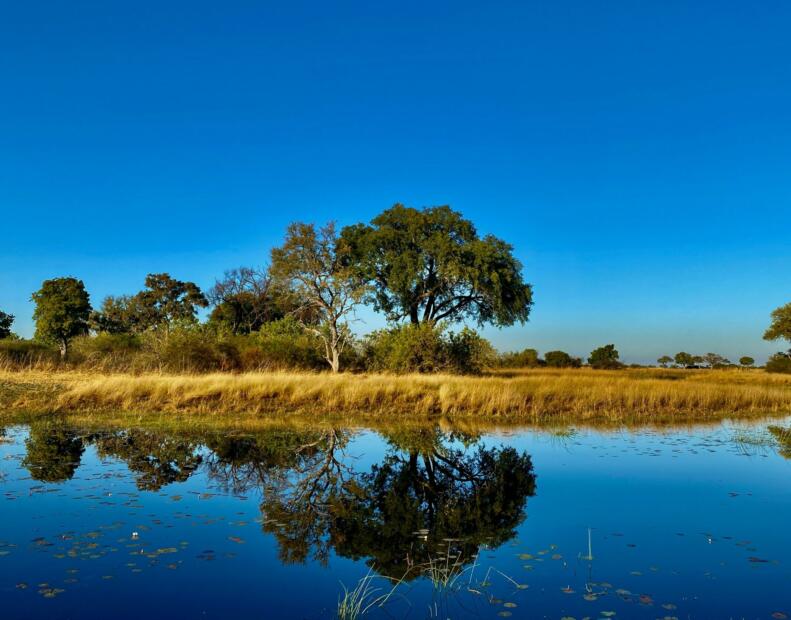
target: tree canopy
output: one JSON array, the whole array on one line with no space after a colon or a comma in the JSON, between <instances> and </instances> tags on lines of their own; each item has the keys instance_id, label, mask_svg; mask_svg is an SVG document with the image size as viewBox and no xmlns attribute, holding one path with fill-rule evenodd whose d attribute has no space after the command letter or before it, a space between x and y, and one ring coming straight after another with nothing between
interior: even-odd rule
<instances>
[{"instance_id":1,"label":"tree canopy","mask_svg":"<svg viewBox=\"0 0 791 620\"><path fill-rule=\"evenodd\" d=\"M359 224L344 228L340 235L350 248L350 264L371 287L368 299L378 311L385 312L389 320L398 321L407 318L413 323L469 320L503 326L527 322L532 304L532 287L523 280L521 263L513 256L511 245L491 235L480 238L472 222L447 206L428 207L420 210L396 204L373 219L370 225Z\"/></svg>"},{"instance_id":2,"label":"tree canopy","mask_svg":"<svg viewBox=\"0 0 791 620\"><path fill-rule=\"evenodd\" d=\"M56 343L59 347L62 358L66 356L69 343L73 338L88 333L88 321L91 311L90 299L82 281L71 277L64 277L44 281L40 290L33 294L32 299L36 305L33 316L36 323L36 337L42 341Z\"/></svg>"},{"instance_id":3,"label":"tree canopy","mask_svg":"<svg viewBox=\"0 0 791 620\"><path fill-rule=\"evenodd\" d=\"M145 281L145 289L132 296L106 297L103 302L101 311L91 316L94 329L111 333L141 333L151 328L168 328L172 323L181 321L192 322L196 321L197 309L208 306L208 301L197 285L191 282L174 279L167 273L147 274Z\"/></svg>"},{"instance_id":4,"label":"tree canopy","mask_svg":"<svg viewBox=\"0 0 791 620\"><path fill-rule=\"evenodd\" d=\"M767 340L775 340L784 339L791 342L791 302L774 310L771 314L771 324L764 334L763 338Z\"/></svg>"}]
</instances>

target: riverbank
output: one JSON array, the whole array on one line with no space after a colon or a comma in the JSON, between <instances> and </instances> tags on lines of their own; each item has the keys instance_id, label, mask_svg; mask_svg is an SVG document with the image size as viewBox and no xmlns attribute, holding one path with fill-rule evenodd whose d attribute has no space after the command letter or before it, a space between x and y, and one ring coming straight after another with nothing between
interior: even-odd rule
<instances>
[{"instance_id":1,"label":"riverbank","mask_svg":"<svg viewBox=\"0 0 791 620\"><path fill-rule=\"evenodd\" d=\"M298 373L261 373L186 375L150 374L104 374L80 372L6 371L0 373L0 415L51 413L100 419L104 416L172 416L182 418L228 417L244 419L303 416L367 420L379 418L411 420L443 417L496 422L514 421L533 424L574 423L637 424L708 422L729 418L750 418L791 414L791 377L758 371L630 369L617 371L527 369L480 376Z\"/></svg>"}]
</instances>

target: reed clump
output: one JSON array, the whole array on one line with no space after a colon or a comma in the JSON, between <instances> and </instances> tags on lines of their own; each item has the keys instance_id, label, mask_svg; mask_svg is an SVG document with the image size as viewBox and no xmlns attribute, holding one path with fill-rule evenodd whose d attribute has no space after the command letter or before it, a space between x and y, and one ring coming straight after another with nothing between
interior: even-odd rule
<instances>
[{"instance_id":1,"label":"reed clump","mask_svg":"<svg viewBox=\"0 0 791 620\"><path fill-rule=\"evenodd\" d=\"M770 376L759 371L717 370L696 371L648 370L595 371L587 369L533 370L484 376L357 374L290 372L221 373L197 375L157 374L101 374L81 372L50 373L46 372L0 373L0 392L7 394L1 402L7 408L29 409L46 407L57 412L114 411L166 414L216 415L337 414L365 416L437 417L491 419L516 419L535 424L554 420L620 422L708 421L729 417L753 417L791 413L791 377ZM20 384L39 388L29 391L19 388Z\"/></svg>"}]
</instances>

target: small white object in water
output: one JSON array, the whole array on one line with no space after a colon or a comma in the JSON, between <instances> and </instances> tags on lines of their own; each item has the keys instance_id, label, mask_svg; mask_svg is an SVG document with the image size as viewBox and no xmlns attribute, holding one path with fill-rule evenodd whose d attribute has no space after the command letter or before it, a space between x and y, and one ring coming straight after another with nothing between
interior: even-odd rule
<instances>
[{"instance_id":1,"label":"small white object in water","mask_svg":"<svg viewBox=\"0 0 791 620\"><path fill-rule=\"evenodd\" d=\"M135 531L133 531L131 537L133 539L137 539L139 537L139 533Z\"/></svg>"}]
</instances>

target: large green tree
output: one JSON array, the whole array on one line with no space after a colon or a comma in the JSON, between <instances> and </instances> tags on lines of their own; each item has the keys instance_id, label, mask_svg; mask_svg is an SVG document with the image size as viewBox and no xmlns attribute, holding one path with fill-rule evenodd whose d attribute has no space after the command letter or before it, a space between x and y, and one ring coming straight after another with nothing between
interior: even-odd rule
<instances>
[{"instance_id":1,"label":"large green tree","mask_svg":"<svg viewBox=\"0 0 791 620\"><path fill-rule=\"evenodd\" d=\"M74 337L88 333L88 321L91 311L90 299L82 281L71 277L64 277L44 281L40 290L33 294L32 299L36 305L33 317L36 323L36 338L46 342L51 342L58 345L62 358L66 357L69 343Z\"/></svg>"},{"instance_id":2,"label":"large green tree","mask_svg":"<svg viewBox=\"0 0 791 620\"><path fill-rule=\"evenodd\" d=\"M349 248L347 243L337 235L334 224L330 223L318 229L312 224L296 222L288 227L285 240L282 246L273 249L271 255L271 272L280 286L295 292L301 302L294 314L300 321L305 330L318 336L324 344L325 358L334 373L339 371L341 354L350 341L351 335L348 325L348 318L365 293L365 286L350 266ZM315 324L304 319L305 315L318 319Z\"/></svg>"},{"instance_id":3,"label":"large green tree","mask_svg":"<svg viewBox=\"0 0 791 620\"><path fill-rule=\"evenodd\" d=\"M532 288L523 280L521 263L513 256L513 246L491 235L480 237L473 224L458 212L444 206L416 209L397 204L373 219L369 225L360 224L344 228L340 236L349 244L353 266L363 279L372 284L368 300L391 320L397 321L407 318L414 324L425 322L473 320L479 324L490 323L501 327L527 321L532 304Z\"/></svg>"},{"instance_id":4,"label":"large green tree","mask_svg":"<svg viewBox=\"0 0 791 620\"><path fill-rule=\"evenodd\" d=\"M11 336L11 326L15 318L14 316L1 311L0 312L0 339L7 338Z\"/></svg>"}]
</instances>

